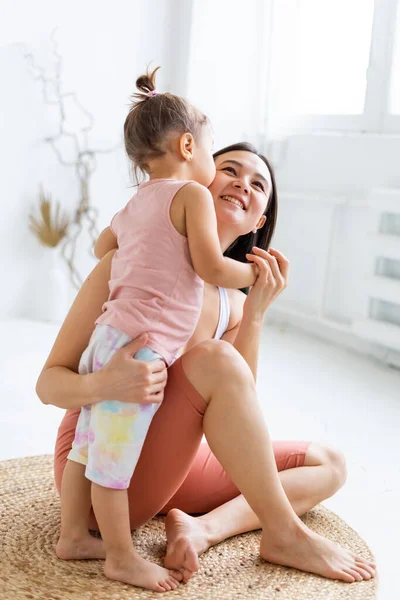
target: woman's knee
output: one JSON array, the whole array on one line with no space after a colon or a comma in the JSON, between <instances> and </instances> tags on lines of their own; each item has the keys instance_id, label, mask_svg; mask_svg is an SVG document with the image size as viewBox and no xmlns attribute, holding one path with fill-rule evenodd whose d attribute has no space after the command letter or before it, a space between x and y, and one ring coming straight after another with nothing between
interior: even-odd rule
<instances>
[{"instance_id":1,"label":"woman's knee","mask_svg":"<svg viewBox=\"0 0 400 600\"><path fill-rule=\"evenodd\" d=\"M346 461L343 453L332 447L312 443L310 446L306 456L305 465L312 466L323 466L330 470L332 493L334 493L343 486L347 478L347 474Z\"/></svg>"},{"instance_id":2,"label":"woman's knee","mask_svg":"<svg viewBox=\"0 0 400 600\"><path fill-rule=\"evenodd\" d=\"M208 374L215 372L219 375L223 375L232 370L232 365L239 367L239 372L244 371L247 365L243 358L231 344L222 340L206 340L198 344L183 357L183 361L186 365L192 363L207 370Z\"/></svg>"},{"instance_id":3,"label":"woman's knee","mask_svg":"<svg viewBox=\"0 0 400 600\"><path fill-rule=\"evenodd\" d=\"M187 376L192 383L204 397L217 386L229 383L247 382L254 385L254 380L250 369L246 362L236 349L229 343L222 340L205 340L186 353L182 358L182 366Z\"/></svg>"}]
</instances>

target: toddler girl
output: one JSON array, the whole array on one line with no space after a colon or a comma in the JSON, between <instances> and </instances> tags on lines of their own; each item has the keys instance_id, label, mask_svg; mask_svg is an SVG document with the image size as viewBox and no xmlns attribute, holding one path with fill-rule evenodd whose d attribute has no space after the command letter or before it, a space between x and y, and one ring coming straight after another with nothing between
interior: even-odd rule
<instances>
[{"instance_id":1,"label":"toddler girl","mask_svg":"<svg viewBox=\"0 0 400 600\"><path fill-rule=\"evenodd\" d=\"M192 335L201 311L204 281L224 287L241 288L253 285L258 267L224 257L219 242L213 199L207 188L215 177L215 167L212 155L212 131L208 118L182 98L168 93L158 93L155 88L156 70L137 79L138 94L124 124L125 147L135 169L147 173L149 180L139 185L137 193L113 219L110 226L101 235L99 241L103 249L119 246L112 261L109 295L88 346L80 360L79 373L90 373L101 369L119 349L143 333L148 333L147 346L134 356L142 360L163 359L168 367ZM107 577L160 592L176 588L182 576L143 559L133 548L130 530L127 490L152 419L160 404L131 404L110 399L82 408L77 426L75 438L64 473L61 492L61 534L57 547L58 558L106 558L104 572ZM88 524L91 501L104 543L88 534Z\"/></svg>"}]
</instances>

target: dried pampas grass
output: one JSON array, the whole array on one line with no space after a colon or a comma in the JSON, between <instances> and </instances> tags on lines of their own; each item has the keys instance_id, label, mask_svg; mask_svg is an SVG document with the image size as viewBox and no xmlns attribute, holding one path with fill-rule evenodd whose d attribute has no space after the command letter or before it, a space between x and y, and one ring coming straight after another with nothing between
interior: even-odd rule
<instances>
[{"instance_id":1,"label":"dried pampas grass","mask_svg":"<svg viewBox=\"0 0 400 600\"><path fill-rule=\"evenodd\" d=\"M46 194L42 188L39 193L39 216L36 215L33 209L29 216L30 223L29 227L42 245L49 247L55 247L66 237L70 221L66 214L61 212L61 206L59 202L53 202L50 194Z\"/></svg>"}]
</instances>

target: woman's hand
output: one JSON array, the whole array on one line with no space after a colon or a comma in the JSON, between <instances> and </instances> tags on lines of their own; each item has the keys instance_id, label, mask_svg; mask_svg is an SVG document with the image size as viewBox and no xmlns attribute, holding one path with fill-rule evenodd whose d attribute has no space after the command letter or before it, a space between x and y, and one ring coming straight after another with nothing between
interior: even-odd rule
<instances>
[{"instance_id":1,"label":"woman's hand","mask_svg":"<svg viewBox=\"0 0 400 600\"><path fill-rule=\"evenodd\" d=\"M253 247L254 254L247 254L245 258L257 265L259 272L258 278L249 293L244 305L244 311L248 312L252 317L256 318L263 319L266 310L275 299L288 285L288 278L289 262L283 254L274 249L270 248L268 252L257 247Z\"/></svg>"},{"instance_id":2,"label":"woman's hand","mask_svg":"<svg viewBox=\"0 0 400 600\"><path fill-rule=\"evenodd\" d=\"M164 396L164 390L167 380L167 369L163 360L145 361L133 359L133 355L142 347L146 345L148 335L144 334L116 352L107 364L100 370L92 375L93 389L92 393L102 400L111 399L126 402L143 404L150 403L161 403Z\"/></svg>"}]
</instances>

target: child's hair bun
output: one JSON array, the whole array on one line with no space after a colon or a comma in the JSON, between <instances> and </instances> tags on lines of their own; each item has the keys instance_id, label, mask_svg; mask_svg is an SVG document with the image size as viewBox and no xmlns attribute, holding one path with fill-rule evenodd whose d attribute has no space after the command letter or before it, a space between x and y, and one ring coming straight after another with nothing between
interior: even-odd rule
<instances>
[{"instance_id":1,"label":"child's hair bun","mask_svg":"<svg viewBox=\"0 0 400 600\"><path fill-rule=\"evenodd\" d=\"M161 67L159 66L152 71L153 72L148 71L143 75L139 76L136 82L136 87L141 94L147 95L151 92L153 92L156 90L155 81L155 77L156 73Z\"/></svg>"},{"instance_id":2,"label":"child's hair bun","mask_svg":"<svg viewBox=\"0 0 400 600\"><path fill-rule=\"evenodd\" d=\"M168 92L159 93L156 88L156 74L160 66L151 71L148 68L146 73L137 78L136 83L137 91L131 97L132 103L124 124L124 134L125 148L128 156L132 162L137 181L139 181L139 172L150 173L150 162L165 155L167 151L167 136L172 131L182 134L189 131L196 138L202 126L210 124L207 117L192 105L184 99Z\"/></svg>"}]
</instances>

